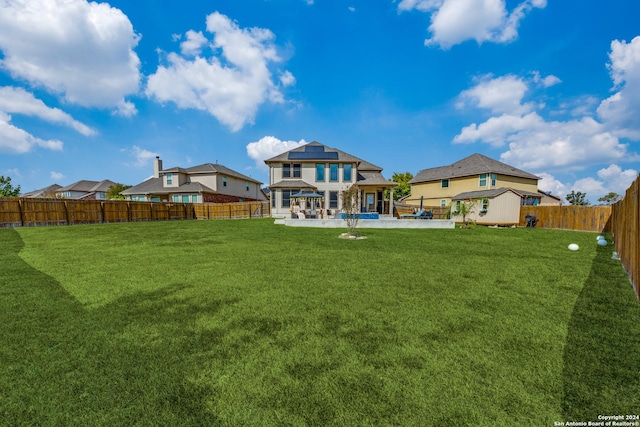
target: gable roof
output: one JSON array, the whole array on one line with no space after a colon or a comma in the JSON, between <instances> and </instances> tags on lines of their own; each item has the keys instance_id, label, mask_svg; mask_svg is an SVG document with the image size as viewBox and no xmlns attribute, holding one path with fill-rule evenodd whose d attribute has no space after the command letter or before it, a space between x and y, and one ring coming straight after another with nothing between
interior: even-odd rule
<instances>
[{"instance_id":1,"label":"gable roof","mask_svg":"<svg viewBox=\"0 0 640 427\"><path fill-rule=\"evenodd\" d=\"M329 147L316 141L314 141L304 145L282 153L264 161L267 164L278 162L289 162L293 161L302 163L307 162L328 161L344 163L352 162L357 163L358 171L374 171L381 172L382 168L343 151Z\"/></svg>"},{"instance_id":2,"label":"gable roof","mask_svg":"<svg viewBox=\"0 0 640 427\"><path fill-rule=\"evenodd\" d=\"M452 200L463 200L483 198L494 198L506 192L511 192L521 197L528 197L539 198L542 196L541 194L515 189L508 187L503 187L494 189L465 192L459 194L452 197Z\"/></svg>"},{"instance_id":3,"label":"gable roof","mask_svg":"<svg viewBox=\"0 0 640 427\"><path fill-rule=\"evenodd\" d=\"M27 198L36 198L45 197L49 196L58 191L58 189L62 188L59 184L55 184L50 185L50 186L36 190L26 193L20 195L20 197Z\"/></svg>"},{"instance_id":4,"label":"gable roof","mask_svg":"<svg viewBox=\"0 0 640 427\"><path fill-rule=\"evenodd\" d=\"M126 190L121 192L122 195L137 195L144 194L142 195L157 194L166 194L187 192L198 193L217 193L214 190L198 182L192 182L183 184L178 187L164 187L162 178L151 178L143 182Z\"/></svg>"},{"instance_id":5,"label":"gable roof","mask_svg":"<svg viewBox=\"0 0 640 427\"><path fill-rule=\"evenodd\" d=\"M116 184L115 182L109 180L97 181L85 180L81 180L64 187L62 187L57 189L56 192L63 192L67 191L80 192L107 192L110 187Z\"/></svg>"},{"instance_id":6,"label":"gable roof","mask_svg":"<svg viewBox=\"0 0 640 427\"><path fill-rule=\"evenodd\" d=\"M176 167L160 171L161 174L168 173L181 173L190 175L199 174L215 174L226 175L251 182L261 184L261 182L255 179L240 173L221 164L207 163L187 168Z\"/></svg>"},{"instance_id":7,"label":"gable roof","mask_svg":"<svg viewBox=\"0 0 640 427\"><path fill-rule=\"evenodd\" d=\"M504 175L538 180L542 178L514 167L490 158L481 154L476 153L450 165L426 169L419 172L409 183L412 184L462 177L471 176L487 173L488 174L492 173Z\"/></svg>"}]
</instances>

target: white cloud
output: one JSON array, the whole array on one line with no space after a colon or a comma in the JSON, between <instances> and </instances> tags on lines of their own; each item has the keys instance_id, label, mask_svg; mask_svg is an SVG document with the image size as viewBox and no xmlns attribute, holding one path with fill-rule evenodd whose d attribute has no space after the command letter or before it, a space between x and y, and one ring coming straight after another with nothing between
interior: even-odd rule
<instances>
[{"instance_id":1,"label":"white cloud","mask_svg":"<svg viewBox=\"0 0 640 427\"><path fill-rule=\"evenodd\" d=\"M0 0L0 48L4 56L0 61L0 67L10 72L13 77L28 81L33 86L43 87L56 94L63 96L66 101L88 107L117 108L124 101L124 97L138 92L140 77L139 67L140 61L133 50L138 43L139 37L134 31L131 22L121 11L104 3L88 2L84 0Z\"/></svg>"},{"instance_id":2,"label":"white cloud","mask_svg":"<svg viewBox=\"0 0 640 427\"><path fill-rule=\"evenodd\" d=\"M519 4L509 13L506 8L506 0L402 0L397 7L399 12L414 10L431 13L431 23L429 27L432 37L424 41L426 46L438 45L445 49L468 40L475 40L479 44L486 42L506 43L515 40L518 35L518 27L520 22L532 8L546 8L546 0L526 0Z\"/></svg>"},{"instance_id":3,"label":"white cloud","mask_svg":"<svg viewBox=\"0 0 640 427\"><path fill-rule=\"evenodd\" d=\"M10 123L11 119L10 115L0 111L0 152L6 152L20 154L30 152L34 146L38 146L53 150L62 150L63 146L62 142L58 140L44 140L36 137L21 129L16 127Z\"/></svg>"},{"instance_id":4,"label":"white cloud","mask_svg":"<svg viewBox=\"0 0 640 427\"><path fill-rule=\"evenodd\" d=\"M544 172L542 173L537 173L536 175L542 178L538 183L538 187L541 191L548 192L560 198L564 199L564 196L570 192L569 186L556 179L553 175Z\"/></svg>"},{"instance_id":5,"label":"white cloud","mask_svg":"<svg viewBox=\"0 0 640 427\"><path fill-rule=\"evenodd\" d=\"M350 12L355 12L356 8L355 10L355 7L349 6L348 9Z\"/></svg>"},{"instance_id":6,"label":"white cloud","mask_svg":"<svg viewBox=\"0 0 640 427\"><path fill-rule=\"evenodd\" d=\"M472 103L483 109L487 109L494 113L507 113L516 114L525 113L531 111L533 107L531 104L522 104L522 101L528 89L528 87L524 80L514 75L508 75L503 77L493 78L486 76L482 77L476 86L461 93L459 97L462 101L458 105L459 109L467 103Z\"/></svg>"},{"instance_id":7,"label":"white cloud","mask_svg":"<svg viewBox=\"0 0 640 427\"><path fill-rule=\"evenodd\" d=\"M608 191L614 192L623 195L628 187L634 182L638 175L638 171L631 169L624 170L616 164L612 164L606 168L600 169L597 173L598 177L604 181Z\"/></svg>"},{"instance_id":8,"label":"white cloud","mask_svg":"<svg viewBox=\"0 0 640 427\"><path fill-rule=\"evenodd\" d=\"M86 136L96 135L96 131L88 126L74 119L68 114L57 108L51 108L47 106L40 100L35 98L32 94L21 88L4 86L6 87L0 87L0 110L9 113L17 113L37 117L49 122L62 124L70 127L74 129L78 132Z\"/></svg>"},{"instance_id":9,"label":"white cloud","mask_svg":"<svg viewBox=\"0 0 640 427\"><path fill-rule=\"evenodd\" d=\"M143 167L149 164L150 160L154 159L158 154L158 153L147 150L134 145L129 149L121 150L126 152L134 160L131 162L125 162L125 165L135 167Z\"/></svg>"},{"instance_id":10,"label":"white cloud","mask_svg":"<svg viewBox=\"0 0 640 427\"><path fill-rule=\"evenodd\" d=\"M234 21L215 11L206 18L207 31L213 35L211 45L214 50L214 56L188 59L175 53L169 53L167 57L168 65L159 67L153 75L149 76L146 94L161 102L172 102L182 109L190 108L206 111L234 132L253 122L259 106L268 101L276 103L283 102L283 96L274 83L269 65L281 61L272 42L275 37L271 31L261 28L240 28ZM285 80L293 81L293 74L285 72Z\"/></svg>"},{"instance_id":11,"label":"white cloud","mask_svg":"<svg viewBox=\"0 0 640 427\"><path fill-rule=\"evenodd\" d=\"M196 32L192 30L188 30L186 34L186 40L180 44L181 51L183 55L195 56L201 54L202 47L206 45L208 41L204 35L200 32Z\"/></svg>"},{"instance_id":12,"label":"white cloud","mask_svg":"<svg viewBox=\"0 0 640 427\"><path fill-rule=\"evenodd\" d=\"M609 67L611 77L614 84L614 89L620 89L608 98L602 101L597 111L600 118L615 135L635 140L640 140L640 117L638 113L640 109L640 35L629 42L614 40L611 44L610 60Z\"/></svg>"},{"instance_id":13,"label":"white cloud","mask_svg":"<svg viewBox=\"0 0 640 427\"><path fill-rule=\"evenodd\" d=\"M281 84L286 87L286 86L290 86L295 84L296 80L292 73L288 71L285 71L285 72L281 74L280 79Z\"/></svg>"},{"instance_id":14,"label":"white cloud","mask_svg":"<svg viewBox=\"0 0 640 427\"><path fill-rule=\"evenodd\" d=\"M53 181L58 181L62 180L65 176L62 173L54 171L51 171L50 174L50 179Z\"/></svg>"},{"instance_id":15,"label":"white cloud","mask_svg":"<svg viewBox=\"0 0 640 427\"><path fill-rule=\"evenodd\" d=\"M305 144L308 143L303 139L297 142L295 141L282 141L272 136L265 136L258 141L249 143L246 147L248 156L256 162L257 167L264 169L267 168L263 161Z\"/></svg>"}]
</instances>

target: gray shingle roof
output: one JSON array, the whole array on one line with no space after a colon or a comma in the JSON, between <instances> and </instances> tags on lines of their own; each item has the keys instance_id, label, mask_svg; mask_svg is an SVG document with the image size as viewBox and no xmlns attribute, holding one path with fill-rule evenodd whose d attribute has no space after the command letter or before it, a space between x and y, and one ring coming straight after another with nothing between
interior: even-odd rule
<instances>
[{"instance_id":1,"label":"gray shingle roof","mask_svg":"<svg viewBox=\"0 0 640 427\"><path fill-rule=\"evenodd\" d=\"M317 189L317 187L302 180L282 180L268 187L269 189L280 188L305 189Z\"/></svg>"},{"instance_id":2,"label":"gray shingle roof","mask_svg":"<svg viewBox=\"0 0 640 427\"><path fill-rule=\"evenodd\" d=\"M327 161L327 153L335 153L337 157L330 160L341 163L350 162L357 163L359 171L376 171L381 172L382 168L365 161L357 157L343 151L329 147L316 141L314 141L304 145L285 152L264 161L266 164L278 162L288 162L295 161L296 163L317 162L318 160ZM306 157L302 159L298 158L291 160L288 155L291 153L307 153ZM322 146L322 150L318 149Z\"/></svg>"},{"instance_id":3,"label":"gray shingle roof","mask_svg":"<svg viewBox=\"0 0 640 427\"><path fill-rule=\"evenodd\" d=\"M189 192L192 193L216 193L214 190L198 182L186 183L177 187L163 187L163 178L150 178L142 183L132 187L120 193L123 195L158 194L165 194Z\"/></svg>"},{"instance_id":4,"label":"gray shingle roof","mask_svg":"<svg viewBox=\"0 0 640 427\"><path fill-rule=\"evenodd\" d=\"M382 174L378 172L360 172L359 170L357 184L361 186L372 185L379 186L394 187L398 185L396 182L386 180Z\"/></svg>"},{"instance_id":5,"label":"gray shingle roof","mask_svg":"<svg viewBox=\"0 0 640 427\"><path fill-rule=\"evenodd\" d=\"M452 197L452 200L463 200L483 198L493 198L498 196L508 191L514 192L516 194L522 197L534 197L538 198L542 196L540 193L535 193L506 187L493 189L473 191L469 192L464 192Z\"/></svg>"},{"instance_id":6,"label":"gray shingle roof","mask_svg":"<svg viewBox=\"0 0 640 427\"><path fill-rule=\"evenodd\" d=\"M181 173L190 175L197 174L217 174L230 176L251 182L261 184L261 182L253 178L240 173L221 164L207 163L187 168L176 167L168 169L163 169L160 173Z\"/></svg>"},{"instance_id":7,"label":"gray shingle roof","mask_svg":"<svg viewBox=\"0 0 640 427\"><path fill-rule=\"evenodd\" d=\"M479 175L485 173L492 173L538 180L542 178L514 167L490 158L481 154L476 153L450 165L426 169L419 172L410 182L412 184L469 176Z\"/></svg>"},{"instance_id":8,"label":"gray shingle roof","mask_svg":"<svg viewBox=\"0 0 640 427\"><path fill-rule=\"evenodd\" d=\"M108 180L98 181L85 180L81 180L67 186L59 188L57 192L73 191L80 192L107 192L109 187L116 184L112 181Z\"/></svg>"}]
</instances>

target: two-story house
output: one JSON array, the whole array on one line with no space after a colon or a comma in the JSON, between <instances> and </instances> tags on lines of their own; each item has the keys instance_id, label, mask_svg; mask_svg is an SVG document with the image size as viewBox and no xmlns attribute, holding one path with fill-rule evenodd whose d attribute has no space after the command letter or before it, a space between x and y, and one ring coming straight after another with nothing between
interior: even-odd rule
<instances>
[{"instance_id":1,"label":"two-story house","mask_svg":"<svg viewBox=\"0 0 640 427\"><path fill-rule=\"evenodd\" d=\"M154 173L153 177L120 193L128 200L160 202L204 203L208 202L219 203L266 200L259 181L217 163L209 163L187 168L175 167L163 170L162 160L157 156L154 162Z\"/></svg>"},{"instance_id":2,"label":"two-story house","mask_svg":"<svg viewBox=\"0 0 640 427\"><path fill-rule=\"evenodd\" d=\"M292 207L296 203L295 196L305 191L317 193L320 197L312 201L308 200L302 203L313 203L315 206L301 206L301 208L322 210L328 215L336 215L342 208L341 193L356 182L360 190L361 212L376 212L380 214L387 214L393 210L392 203L385 203L384 194L385 190L392 190L397 185L383 177L381 168L357 157L314 141L265 160L269 168L269 188L271 196L271 207L272 215L282 217L290 214Z\"/></svg>"},{"instance_id":3,"label":"two-story house","mask_svg":"<svg viewBox=\"0 0 640 427\"><path fill-rule=\"evenodd\" d=\"M110 187L116 184L115 182L108 180L99 181L81 180L67 186L61 187L55 190L55 197L58 198L82 200L106 200L108 191Z\"/></svg>"},{"instance_id":4,"label":"two-story house","mask_svg":"<svg viewBox=\"0 0 640 427\"><path fill-rule=\"evenodd\" d=\"M403 202L413 205L448 207L453 203L454 212L458 203L473 201L475 204L471 218L478 223L495 224L518 224L521 205L538 205L543 195L537 190L540 177L477 153L449 165L421 170L411 181L411 193Z\"/></svg>"}]
</instances>

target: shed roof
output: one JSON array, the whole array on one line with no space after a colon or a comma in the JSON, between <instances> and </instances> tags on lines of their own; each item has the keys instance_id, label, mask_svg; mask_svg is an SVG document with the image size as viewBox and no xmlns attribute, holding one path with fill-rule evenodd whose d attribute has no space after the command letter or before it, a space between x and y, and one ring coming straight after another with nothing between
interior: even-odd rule
<instances>
[{"instance_id":1,"label":"shed roof","mask_svg":"<svg viewBox=\"0 0 640 427\"><path fill-rule=\"evenodd\" d=\"M452 200L465 200L483 198L494 198L506 192L512 192L521 197L531 197L540 198L542 195L538 193L531 192L515 189L508 187L502 187L502 188L474 191L468 192L464 192L452 197Z\"/></svg>"}]
</instances>

